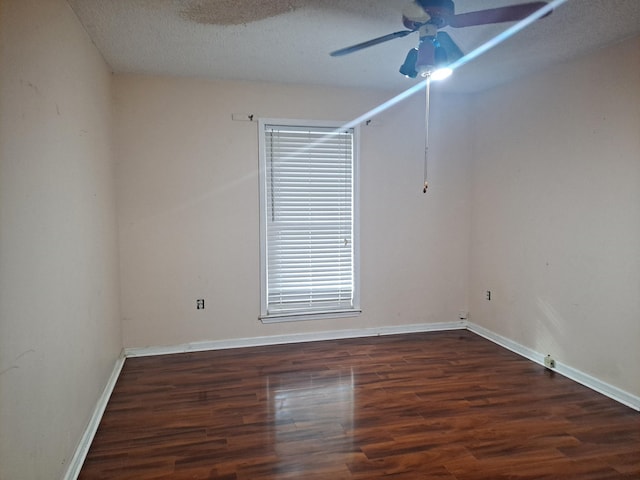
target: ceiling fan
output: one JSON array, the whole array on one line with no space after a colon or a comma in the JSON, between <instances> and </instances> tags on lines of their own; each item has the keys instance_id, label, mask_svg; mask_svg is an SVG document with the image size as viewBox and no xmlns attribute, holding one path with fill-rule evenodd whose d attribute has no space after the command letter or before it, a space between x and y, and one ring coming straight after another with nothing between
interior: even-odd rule
<instances>
[{"instance_id":1,"label":"ceiling fan","mask_svg":"<svg viewBox=\"0 0 640 480\"><path fill-rule=\"evenodd\" d=\"M405 6L402 13L402 22L407 29L395 32L344 48L331 52L332 57L342 56L398 38L404 37L415 32L419 33L419 46L409 51L404 62L400 68L400 73L413 79L418 75L427 76L436 70L460 59L464 54L449 35L445 32L439 30L447 26L458 28L522 20L548 4L544 1L537 1L459 14L455 14L454 0L414 0ZM551 14L550 10L545 16Z\"/></svg>"}]
</instances>

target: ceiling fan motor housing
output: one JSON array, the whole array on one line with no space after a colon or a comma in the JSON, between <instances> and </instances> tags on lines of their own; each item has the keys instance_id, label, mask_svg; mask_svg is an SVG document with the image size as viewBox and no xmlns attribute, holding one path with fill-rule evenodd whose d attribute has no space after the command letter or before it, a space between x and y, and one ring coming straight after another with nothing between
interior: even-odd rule
<instances>
[{"instance_id":1,"label":"ceiling fan motor housing","mask_svg":"<svg viewBox=\"0 0 640 480\"><path fill-rule=\"evenodd\" d=\"M442 9L448 14L454 14L454 4L453 0L415 0L416 3L421 6L424 10L435 9Z\"/></svg>"},{"instance_id":2,"label":"ceiling fan motor housing","mask_svg":"<svg viewBox=\"0 0 640 480\"><path fill-rule=\"evenodd\" d=\"M451 0L414 0L431 18L430 23L434 24L438 28L442 28L448 24L448 17L453 16L455 12L454 2Z\"/></svg>"}]
</instances>

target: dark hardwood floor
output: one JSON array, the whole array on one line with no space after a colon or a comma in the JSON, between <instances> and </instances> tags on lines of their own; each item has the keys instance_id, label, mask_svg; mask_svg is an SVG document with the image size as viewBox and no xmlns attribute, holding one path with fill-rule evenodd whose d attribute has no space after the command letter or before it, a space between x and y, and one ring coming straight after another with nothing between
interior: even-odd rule
<instances>
[{"instance_id":1,"label":"dark hardwood floor","mask_svg":"<svg viewBox=\"0 0 640 480\"><path fill-rule=\"evenodd\" d=\"M436 479L443 480L506 479L640 479L640 414L467 331L449 331L203 352L127 359L81 473L80 479L379 479Z\"/></svg>"}]
</instances>

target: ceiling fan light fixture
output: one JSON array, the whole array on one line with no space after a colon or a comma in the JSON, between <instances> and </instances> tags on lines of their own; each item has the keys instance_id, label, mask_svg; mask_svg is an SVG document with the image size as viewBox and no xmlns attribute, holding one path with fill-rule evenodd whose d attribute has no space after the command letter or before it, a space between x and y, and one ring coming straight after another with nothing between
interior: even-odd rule
<instances>
[{"instance_id":1,"label":"ceiling fan light fixture","mask_svg":"<svg viewBox=\"0 0 640 480\"><path fill-rule=\"evenodd\" d=\"M411 78L417 78L418 72L416 69L416 64L418 57L418 49L412 48L408 52L404 62L400 67L399 72L406 77Z\"/></svg>"},{"instance_id":2,"label":"ceiling fan light fixture","mask_svg":"<svg viewBox=\"0 0 640 480\"><path fill-rule=\"evenodd\" d=\"M444 67L449 64L448 54L445 48L441 46L438 40L434 38L433 42L435 46L434 53L434 62L436 68Z\"/></svg>"},{"instance_id":3,"label":"ceiling fan light fixture","mask_svg":"<svg viewBox=\"0 0 640 480\"><path fill-rule=\"evenodd\" d=\"M430 73L430 79L436 81L443 80L447 78L452 75L453 71L451 68L445 67L440 67L442 68L437 68L437 69Z\"/></svg>"},{"instance_id":4,"label":"ceiling fan light fixture","mask_svg":"<svg viewBox=\"0 0 640 480\"><path fill-rule=\"evenodd\" d=\"M421 77L429 77L434 80L441 80L451 75L452 70L448 68L449 62L449 57L446 49L439 43L438 39L435 37L425 37L421 38L419 46L415 69Z\"/></svg>"},{"instance_id":5,"label":"ceiling fan light fixture","mask_svg":"<svg viewBox=\"0 0 640 480\"><path fill-rule=\"evenodd\" d=\"M448 68L449 63L448 56L446 49L442 47L436 38L434 38L433 43L435 47L433 55L434 60L433 65L429 65L421 69L421 76L425 77L430 76L431 80L442 80L448 77L453 73L452 69Z\"/></svg>"}]
</instances>

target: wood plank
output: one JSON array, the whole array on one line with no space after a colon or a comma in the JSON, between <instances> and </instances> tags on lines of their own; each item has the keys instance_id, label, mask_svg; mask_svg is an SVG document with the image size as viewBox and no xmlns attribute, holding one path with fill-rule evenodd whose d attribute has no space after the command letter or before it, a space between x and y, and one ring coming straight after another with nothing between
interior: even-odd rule
<instances>
[{"instance_id":1,"label":"wood plank","mask_svg":"<svg viewBox=\"0 0 640 480\"><path fill-rule=\"evenodd\" d=\"M127 359L81 472L80 479L332 479L374 479L378 478L463 480L516 478L523 479L640 479L640 414L576 383L547 370L468 331L448 331L191 353Z\"/></svg>"}]
</instances>

